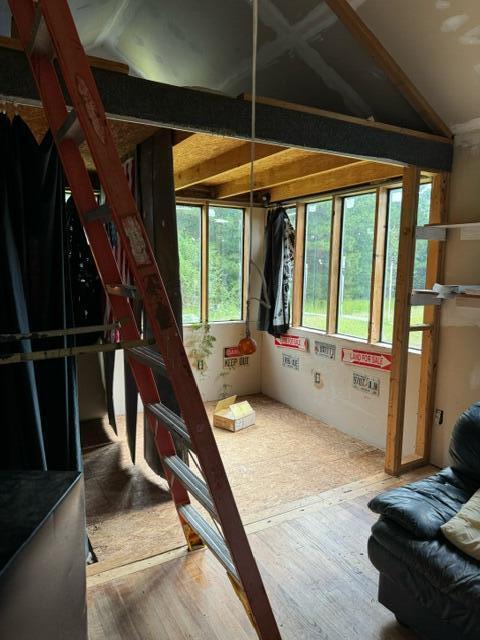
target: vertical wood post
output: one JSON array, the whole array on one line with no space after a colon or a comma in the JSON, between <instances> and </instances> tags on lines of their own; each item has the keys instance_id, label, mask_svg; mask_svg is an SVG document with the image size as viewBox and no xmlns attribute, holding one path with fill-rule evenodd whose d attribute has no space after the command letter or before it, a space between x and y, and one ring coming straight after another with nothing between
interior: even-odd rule
<instances>
[{"instance_id":1,"label":"vertical wood post","mask_svg":"<svg viewBox=\"0 0 480 640\"><path fill-rule=\"evenodd\" d=\"M373 343L379 342L381 338L382 309L384 293L384 278L386 246L387 219L388 199L388 189L384 187L380 187L377 192L377 201L375 221L374 248L372 267L371 284L370 315L368 342Z\"/></svg>"},{"instance_id":2,"label":"vertical wood post","mask_svg":"<svg viewBox=\"0 0 480 640\"><path fill-rule=\"evenodd\" d=\"M209 228L208 221L208 204L203 204L201 211L201 322L208 322L208 247L209 241L208 232Z\"/></svg>"},{"instance_id":3,"label":"vertical wood post","mask_svg":"<svg viewBox=\"0 0 480 640\"><path fill-rule=\"evenodd\" d=\"M415 247L415 236L420 178L420 171L419 167L407 166L404 171L396 284L392 350L392 364L390 382L386 449L385 468L386 472L394 475L399 473L401 467L407 374L410 315L410 304L413 282L413 278Z\"/></svg>"},{"instance_id":4,"label":"vertical wood post","mask_svg":"<svg viewBox=\"0 0 480 640\"><path fill-rule=\"evenodd\" d=\"M292 326L300 326L302 322L303 294L304 272L304 252L305 240L306 218L306 205L303 203L297 203L296 212L295 254L294 261L293 293L292 298Z\"/></svg>"},{"instance_id":5,"label":"vertical wood post","mask_svg":"<svg viewBox=\"0 0 480 640\"><path fill-rule=\"evenodd\" d=\"M433 424L436 379L441 306L429 305L424 308L424 322L432 327L423 334L417 417L416 455L427 462L430 456L432 430ZM433 176L430 215L430 224L447 224L447 213L449 192L450 174L444 173ZM445 248L445 242L430 240L428 244L426 279L426 288L430 290L436 282L441 282L443 278L443 268Z\"/></svg>"}]
</instances>

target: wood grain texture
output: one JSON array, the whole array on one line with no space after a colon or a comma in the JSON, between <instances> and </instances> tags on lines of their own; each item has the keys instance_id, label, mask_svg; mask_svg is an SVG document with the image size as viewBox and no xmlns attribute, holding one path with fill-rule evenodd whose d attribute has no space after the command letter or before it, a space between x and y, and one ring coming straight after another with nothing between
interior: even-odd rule
<instances>
[{"instance_id":1,"label":"wood grain texture","mask_svg":"<svg viewBox=\"0 0 480 640\"><path fill-rule=\"evenodd\" d=\"M377 194L374 240L374 248L372 268L371 285L370 316L368 341L374 343L379 342L381 338L382 308L383 296L386 246L387 224L388 190L384 187L379 187Z\"/></svg>"},{"instance_id":2,"label":"wood grain texture","mask_svg":"<svg viewBox=\"0 0 480 640\"><path fill-rule=\"evenodd\" d=\"M327 311L327 333L331 334L336 333L337 327L339 286L341 253L341 241L343 221L343 197L335 196L332 201L332 218L330 248L329 281L328 288Z\"/></svg>"},{"instance_id":3,"label":"wood grain texture","mask_svg":"<svg viewBox=\"0 0 480 640\"><path fill-rule=\"evenodd\" d=\"M392 362L390 378L385 469L389 473L395 474L399 472L401 466L408 359L409 331L410 319L410 300L412 291L415 247L415 236L420 178L420 170L415 167L407 167L404 172L402 198L396 283L392 348Z\"/></svg>"},{"instance_id":4,"label":"wood grain texture","mask_svg":"<svg viewBox=\"0 0 480 640\"><path fill-rule=\"evenodd\" d=\"M299 197L313 195L346 188L399 177L403 172L403 167L367 161L360 161L355 163L311 176L297 180L275 187L270 190L271 202L278 202Z\"/></svg>"},{"instance_id":5,"label":"wood grain texture","mask_svg":"<svg viewBox=\"0 0 480 640\"><path fill-rule=\"evenodd\" d=\"M423 332L417 418L416 454L425 460L429 460L430 454L433 423L439 337L441 308L440 306L429 305L424 308L424 323L431 326L431 330ZM439 174L433 177L430 216L429 224L446 224L448 220L448 209L450 178L450 174ZM443 271L445 252L445 242L435 241L429 241L428 245L426 275L426 287L431 289L436 282L443 282Z\"/></svg>"},{"instance_id":6,"label":"wood grain texture","mask_svg":"<svg viewBox=\"0 0 480 640\"><path fill-rule=\"evenodd\" d=\"M429 475L434 469L425 468L406 474L401 480L381 473L312 497L310 501L275 517L247 526L251 543L285 640L370 640L383 638L390 640L416 640L411 632L397 624L393 615L377 602L378 574L368 559L366 546L371 526L376 518L366 507L368 500L383 490ZM89 579L88 595L90 640L157 640L161 638L178 640L255 640L255 634L249 625L224 573L208 552L199 551L178 557L160 556L146 563L130 566Z\"/></svg>"},{"instance_id":7,"label":"wood grain texture","mask_svg":"<svg viewBox=\"0 0 480 640\"><path fill-rule=\"evenodd\" d=\"M379 472L383 469L383 452L371 446L340 432L317 420L265 396L255 395L248 398L257 413L256 425L236 433L214 428L215 437L244 523L252 523L268 515L282 513L286 504L289 508L297 501L307 500L318 493ZM105 427L109 445L89 449L84 452L88 532L100 563L110 569L178 547L184 542L175 511L168 495L166 483L160 479L141 461L136 467L131 464L125 438L124 420L120 416L118 423L120 438L116 438L109 427ZM137 436L137 451L143 451L143 421L139 413ZM208 403L207 408L211 419L214 403Z\"/></svg>"}]
</instances>

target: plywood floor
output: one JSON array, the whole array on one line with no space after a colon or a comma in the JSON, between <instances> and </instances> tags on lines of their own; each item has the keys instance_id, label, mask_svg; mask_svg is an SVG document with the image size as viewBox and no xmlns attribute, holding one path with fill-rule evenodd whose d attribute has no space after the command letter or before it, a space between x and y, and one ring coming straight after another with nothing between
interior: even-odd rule
<instances>
[{"instance_id":1,"label":"plywood floor","mask_svg":"<svg viewBox=\"0 0 480 640\"><path fill-rule=\"evenodd\" d=\"M366 545L371 525L375 519L366 506L368 500L382 490L432 473L433 469L424 468L404 476L402 480L378 473L368 478L310 497L288 512L247 526L250 541L266 585L284 640L413 640L417 637L396 623L393 615L376 601L378 575L367 557ZM90 640L255 640L256 636L222 569L208 551L200 551L170 559L165 555L88 578L89 626Z\"/></svg>"},{"instance_id":2,"label":"plywood floor","mask_svg":"<svg viewBox=\"0 0 480 640\"><path fill-rule=\"evenodd\" d=\"M323 491L367 477L383 469L383 452L327 426L323 423L262 395L248 397L257 414L257 424L237 433L213 429L244 523L251 523L289 510L302 501ZM101 566L92 567L93 572L157 554L184 544L184 540L164 481L153 474L144 463L132 466L124 438L124 424L120 418L118 439L108 427L102 439L109 444L91 447L84 453L86 486L88 533ZM138 451L144 450L139 427ZM208 403L207 408L211 415L214 403Z\"/></svg>"}]
</instances>

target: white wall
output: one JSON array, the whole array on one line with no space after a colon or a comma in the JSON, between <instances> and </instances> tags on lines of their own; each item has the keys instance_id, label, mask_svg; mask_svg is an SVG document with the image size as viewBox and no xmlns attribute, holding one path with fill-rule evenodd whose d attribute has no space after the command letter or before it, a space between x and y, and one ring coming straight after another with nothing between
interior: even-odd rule
<instances>
[{"instance_id":1,"label":"white wall","mask_svg":"<svg viewBox=\"0 0 480 640\"><path fill-rule=\"evenodd\" d=\"M318 332L295 328L288 333L307 337L309 342L309 352L299 352L275 346L272 336L264 336L262 360L262 392L276 399L319 419L340 430L384 450L386 437L386 423L388 408L389 373L375 369L349 365L341 361L341 348L354 348L386 353L386 349L338 337L326 336ZM409 382L407 396L406 423L404 449L406 455L414 450L416 412L420 356L411 352L409 362ZM353 371L367 374L380 380L379 396L369 395L353 387ZM314 340L336 345L336 359L332 360L314 354ZM300 371L282 367L282 353L298 354L300 359ZM321 383L319 387L314 384L314 370L321 373Z\"/></svg>"},{"instance_id":2,"label":"white wall","mask_svg":"<svg viewBox=\"0 0 480 640\"><path fill-rule=\"evenodd\" d=\"M458 305L460 301L451 300L443 304L442 313L436 397L436 406L444 411L444 425L434 426L432 457L433 462L440 465L448 464L448 446L452 428L459 414L471 403L480 400L480 306L475 302L471 308ZM480 146L469 146L467 141L459 140L455 148L449 214L451 222L480 221ZM461 240L459 230L448 230L447 237L445 272L445 282L449 284L480 284L480 240Z\"/></svg>"}]
</instances>

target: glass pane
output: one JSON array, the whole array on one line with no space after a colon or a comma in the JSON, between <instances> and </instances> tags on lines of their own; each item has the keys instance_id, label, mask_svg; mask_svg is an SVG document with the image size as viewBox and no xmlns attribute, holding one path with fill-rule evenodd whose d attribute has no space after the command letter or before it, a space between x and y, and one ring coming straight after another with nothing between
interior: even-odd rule
<instances>
[{"instance_id":1,"label":"glass pane","mask_svg":"<svg viewBox=\"0 0 480 640\"><path fill-rule=\"evenodd\" d=\"M208 315L209 321L219 321L242 320L243 259L243 225L244 209L210 206L208 213L209 240L208 247Z\"/></svg>"},{"instance_id":2,"label":"glass pane","mask_svg":"<svg viewBox=\"0 0 480 640\"><path fill-rule=\"evenodd\" d=\"M314 329L326 330L329 269L330 253L330 242L332 211L332 201L328 200L307 204L306 209L305 252L304 275L304 281L302 325Z\"/></svg>"},{"instance_id":3,"label":"glass pane","mask_svg":"<svg viewBox=\"0 0 480 640\"><path fill-rule=\"evenodd\" d=\"M376 201L376 193L369 193L360 195L345 197L343 203L343 220L338 309L338 333L360 338L368 339L368 330L369 320L373 245Z\"/></svg>"},{"instance_id":4,"label":"glass pane","mask_svg":"<svg viewBox=\"0 0 480 640\"><path fill-rule=\"evenodd\" d=\"M382 342L392 343L396 276L396 269L398 254L399 231L402 195L402 188L389 190L387 240L385 271L383 312L382 323ZM426 268L428 240L416 240L413 288L425 288ZM420 184L417 224L422 225L429 223L431 192L431 183ZM421 324L423 320L423 307L411 307L411 324ZM409 342L410 348L421 348L422 332L411 332Z\"/></svg>"},{"instance_id":5,"label":"glass pane","mask_svg":"<svg viewBox=\"0 0 480 640\"><path fill-rule=\"evenodd\" d=\"M183 324L200 322L201 318L201 207L180 204L176 207L180 266L180 275L183 309Z\"/></svg>"}]
</instances>

